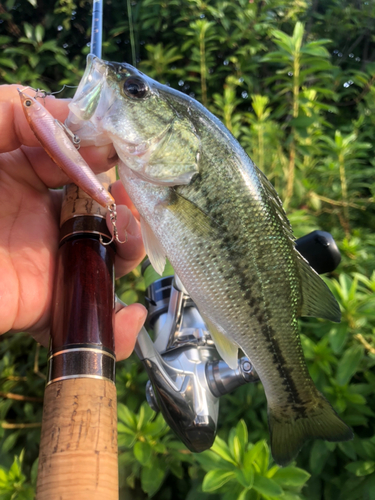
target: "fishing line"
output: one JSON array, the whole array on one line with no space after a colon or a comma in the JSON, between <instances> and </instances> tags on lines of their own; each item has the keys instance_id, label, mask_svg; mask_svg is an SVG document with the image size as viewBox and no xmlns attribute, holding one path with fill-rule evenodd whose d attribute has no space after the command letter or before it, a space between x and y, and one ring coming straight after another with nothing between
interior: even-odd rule
<instances>
[{"instance_id":1,"label":"fishing line","mask_svg":"<svg viewBox=\"0 0 375 500\"><path fill-rule=\"evenodd\" d=\"M134 29L132 17L132 12L131 7L130 0L127 0L127 7L129 23L130 38L131 42L132 58L132 63L135 68L136 66L136 57L135 44Z\"/></svg>"},{"instance_id":2,"label":"fishing line","mask_svg":"<svg viewBox=\"0 0 375 500\"><path fill-rule=\"evenodd\" d=\"M39 88L36 89L30 86L27 86L21 89L21 92L25 92L24 91L29 89L35 92L35 98L45 98L45 97L58 94L62 92L67 88L75 89L79 87L77 86L68 85L64 84L62 88L59 90L54 92L50 92L43 89L39 89Z\"/></svg>"}]
</instances>

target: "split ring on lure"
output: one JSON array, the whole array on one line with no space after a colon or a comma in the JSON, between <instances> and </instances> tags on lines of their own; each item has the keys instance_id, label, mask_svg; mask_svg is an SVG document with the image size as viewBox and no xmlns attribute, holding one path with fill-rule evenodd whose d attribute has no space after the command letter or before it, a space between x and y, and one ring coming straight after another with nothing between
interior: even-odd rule
<instances>
[{"instance_id":1,"label":"split ring on lure","mask_svg":"<svg viewBox=\"0 0 375 500\"><path fill-rule=\"evenodd\" d=\"M59 166L70 179L99 204L108 209L113 229L113 235L110 242L104 243L101 236L100 240L103 245L107 245L111 243L115 240L120 243L126 242L119 240L116 222L117 218L116 205L113 196L103 187L78 151L80 141L79 137L72 133L67 127L52 116L43 105L38 102L35 98L29 96L18 89L23 109L27 120L36 137L52 160Z\"/></svg>"}]
</instances>

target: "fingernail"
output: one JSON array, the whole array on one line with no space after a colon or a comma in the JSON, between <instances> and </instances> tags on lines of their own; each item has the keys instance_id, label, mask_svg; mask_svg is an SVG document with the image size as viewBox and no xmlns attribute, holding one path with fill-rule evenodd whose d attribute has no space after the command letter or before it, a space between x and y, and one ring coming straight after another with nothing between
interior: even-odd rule
<instances>
[{"instance_id":1,"label":"fingernail","mask_svg":"<svg viewBox=\"0 0 375 500\"><path fill-rule=\"evenodd\" d=\"M138 331L140 331L144 324L147 318L147 310L143 305L139 304L136 305L141 307L138 308L142 308L142 313L139 318L138 325Z\"/></svg>"},{"instance_id":2,"label":"fingernail","mask_svg":"<svg viewBox=\"0 0 375 500\"><path fill-rule=\"evenodd\" d=\"M118 157L117 153L115 149L112 145L108 155L107 157L107 161L109 165L111 165L117 163L118 159Z\"/></svg>"},{"instance_id":3,"label":"fingernail","mask_svg":"<svg viewBox=\"0 0 375 500\"><path fill-rule=\"evenodd\" d=\"M133 236L137 236L138 234L138 226L134 216L131 211L126 205L121 205L122 215L126 214L127 218L128 219L122 224L121 229L125 232Z\"/></svg>"}]
</instances>

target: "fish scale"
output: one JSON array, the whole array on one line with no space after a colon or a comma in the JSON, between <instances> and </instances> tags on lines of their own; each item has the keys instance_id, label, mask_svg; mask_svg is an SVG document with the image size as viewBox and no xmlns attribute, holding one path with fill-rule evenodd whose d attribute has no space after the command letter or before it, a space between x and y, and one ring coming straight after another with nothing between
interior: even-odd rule
<instances>
[{"instance_id":1,"label":"fish scale","mask_svg":"<svg viewBox=\"0 0 375 500\"><path fill-rule=\"evenodd\" d=\"M153 265L160 272L167 257L205 320L221 356L232 367L237 366L238 347L249 357L263 384L267 399L272 454L277 463L284 466L294 458L305 441L311 438L320 438L335 441L351 439L352 433L313 383L307 369L298 332L298 315L315 316L338 321L340 316L338 305L326 285L296 250L289 222L274 188L253 163L227 129L198 102L179 92L154 81L127 64L107 63L97 58L90 58L87 73L91 75L90 86L100 86L101 98L90 109L91 116L87 117L87 109L79 105L86 99L78 90L71 106L74 124L85 134L85 120L95 125L97 138L108 137L112 141L121 160L119 167L120 178L141 216L142 230L147 252ZM135 76L140 80L144 91L139 99L127 91L127 79Z\"/></svg>"}]
</instances>

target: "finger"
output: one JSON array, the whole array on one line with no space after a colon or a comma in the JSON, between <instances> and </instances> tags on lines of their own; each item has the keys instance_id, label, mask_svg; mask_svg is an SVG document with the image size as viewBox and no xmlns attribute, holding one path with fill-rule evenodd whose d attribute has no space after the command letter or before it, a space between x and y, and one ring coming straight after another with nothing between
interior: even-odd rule
<instances>
[{"instance_id":1,"label":"finger","mask_svg":"<svg viewBox=\"0 0 375 500\"><path fill-rule=\"evenodd\" d=\"M35 147L40 145L30 128L25 117L22 107L18 92L19 85L5 85L0 87L0 152L6 152L13 151L23 145L31 146ZM69 100L61 99L58 100L51 96L49 96L44 99L45 106L55 117L61 121L65 120L68 114L68 104ZM33 95L32 89L30 89L30 94Z\"/></svg>"},{"instance_id":2,"label":"finger","mask_svg":"<svg viewBox=\"0 0 375 500\"><path fill-rule=\"evenodd\" d=\"M5 85L0 87L0 153L12 151L18 148L22 145L39 149L32 154L29 149L25 154L30 155L30 162L35 166L41 165L38 169L41 173L42 179L45 170L51 168L52 162L44 152L43 154L39 142L30 128L25 117L18 93L19 85ZM80 152L95 173L103 172L114 166L118 158L112 144L103 146L82 148ZM48 111L56 118L63 123L68 116L69 108L68 110L69 99L56 99L52 96L48 96L43 99L43 103ZM57 179L52 183L47 184L51 187L58 185L58 182L67 182L63 174L59 170L55 165L52 170L55 174L49 174ZM30 92L32 95L32 88Z\"/></svg>"},{"instance_id":3,"label":"finger","mask_svg":"<svg viewBox=\"0 0 375 500\"><path fill-rule=\"evenodd\" d=\"M137 336L147 317L147 310L140 304L133 304L120 310L115 316L114 328L115 330L115 340L116 360L120 361L130 356L134 348Z\"/></svg>"},{"instance_id":4,"label":"finger","mask_svg":"<svg viewBox=\"0 0 375 500\"><path fill-rule=\"evenodd\" d=\"M34 147L22 146L22 150L38 176L42 180L44 184L51 188L55 188L60 187L70 182L69 178L56 164L41 147ZM107 170L116 164L117 156L112 145L106 145L108 146L92 147L82 149L82 154L93 171L97 174Z\"/></svg>"},{"instance_id":5,"label":"finger","mask_svg":"<svg viewBox=\"0 0 375 500\"><path fill-rule=\"evenodd\" d=\"M117 205L117 228L120 241L125 241L125 243L117 243L116 248L117 252L115 261L116 277L120 277L128 273L138 265L143 259L145 254L139 221L134 216L127 206L123 205ZM109 229L113 234L113 229L109 214L107 214L107 224Z\"/></svg>"},{"instance_id":6,"label":"finger","mask_svg":"<svg viewBox=\"0 0 375 500\"><path fill-rule=\"evenodd\" d=\"M111 193L115 198L118 205L125 205L129 208L136 219L140 220L140 215L126 191L120 179L111 185Z\"/></svg>"},{"instance_id":7,"label":"finger","mask_svg":"<svg viewBox=\"0 0 375 500\"><path fill-rule=\"evenodd\" d=\"M147 317L147 310L142 304L132 304L120 310L115 316L114 326L115 342L116 360L120 361L130 356L133 351L137 337ZM49 343L49 337L50 333L47 327L39 331L31 333L35 340L48 349Z\"/></svg>"}]
</instances>

